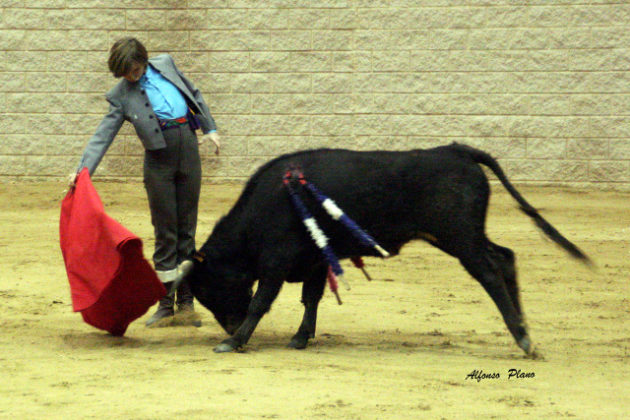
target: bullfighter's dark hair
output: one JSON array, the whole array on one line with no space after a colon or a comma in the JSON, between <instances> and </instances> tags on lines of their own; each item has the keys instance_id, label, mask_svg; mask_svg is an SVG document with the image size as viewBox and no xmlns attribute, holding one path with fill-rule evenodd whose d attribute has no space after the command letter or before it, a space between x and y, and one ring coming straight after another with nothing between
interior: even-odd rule
<instances>
[{"instance_id":1,"label":"bullfighter's dark hair","mask_svg":"<svg viewBox=\"0 0 630 420\"><path fill-rule=\"evenodd\" d=\"M134 63L138 63L142 65L146 66L148 62L148 54L146 49L140 41L133 37L124 37L115 42L111 48L108 63L109 70L113 73L114 77L122 77L130 71Z\"/></svg>"}]
</instances>

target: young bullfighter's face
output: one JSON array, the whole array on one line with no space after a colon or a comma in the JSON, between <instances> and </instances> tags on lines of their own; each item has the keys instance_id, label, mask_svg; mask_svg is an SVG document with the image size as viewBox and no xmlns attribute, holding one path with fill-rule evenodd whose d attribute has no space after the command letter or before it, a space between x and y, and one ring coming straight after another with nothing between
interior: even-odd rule
<instances>
[{"instance_id":1,"label":"young bullfighter's face","mask_svg":"<svg viewBox=\"0 0 630 420\"><path fill-rule=\"evenodd\" d=\"M123 77L128 81L131 83L134 83L140 80L146 69L146 65L141 64L137 62L134 62L131 68L128 73L126 73Z\"/></svg>"}]
</instances>

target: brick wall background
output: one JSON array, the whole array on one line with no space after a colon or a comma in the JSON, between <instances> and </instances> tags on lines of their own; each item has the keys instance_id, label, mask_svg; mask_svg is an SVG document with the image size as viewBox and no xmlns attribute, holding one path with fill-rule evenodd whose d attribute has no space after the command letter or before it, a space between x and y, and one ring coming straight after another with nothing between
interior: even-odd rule
<instances>
[{"instance_id":1,"label":"brick wall background","mask_svg":"<svg viewBox=\"0 0 630 420\"><path fill-rule=\"evenodd\" d=\"M621 187L630 185L630 3L611 0L496 0L85 0L0 0L0 180L64 176L74 169L86 143L108 108L103 94L116 83L106 67L109 46L120 36L132 34L144 42L152 56L167 51L203 92L218 125L224 147L221 157L215 157L209 145L204 145L204 176L210 180L245 179L263 162L279 154L303 148L331 146L365 150L421 148L457 141L477 146L495 154L514 182L546 182ZM96 172L101 177L141 179L143 149L127 123Z\"/></svg>"}]
</instances>

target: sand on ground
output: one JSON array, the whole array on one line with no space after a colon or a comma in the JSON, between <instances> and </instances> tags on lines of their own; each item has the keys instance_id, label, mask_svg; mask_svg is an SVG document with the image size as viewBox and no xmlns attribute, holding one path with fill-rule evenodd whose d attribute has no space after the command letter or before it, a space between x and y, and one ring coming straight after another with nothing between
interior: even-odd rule
<instances>
[{"instance_id":1,"label":"sand on ground","mask_svg":"<svg viewBox=\"0 0 630 420\"><path fill-rule=\"evenodd\" d=\"M500 186L494 185L488 220L488 235L493 241L516 251L523 304L533 342L543 359L527 359L511 338L493 302L455 260L423 242L410 243L396 259L364 259L374 280L368 283L358 269L343 263L352 290L341 289L342 307L328 290L320 306L317 336L306 350L298 351L285 347L301 321L300 284L286 284L268 316L264 317L243 353L215 354L211 349L227 336L207 310L198 306L203 326L145 329L144 322L155 308L130 325L125 337L114 337L83 323L81 315L73 312L58 239L59 206L63 188L59 182L0 184L0 309L0 364L4 378L0 382L0 419L59 419L266 418L293 419L328 418L360 419L449 418L556 418L613 419L630 418L630 280L630 193L543 187L519 187L526 197L551 223L592 257L598 270L587 269L541 235ZM142 183L95 183L108 213L144 239L146 257L152 254L152 229ZM241 185L203 185L197 241L203 242L220 216L227 212L240 192ZM471 377L475 371L500 377L478 380ZM526 377L509 377L510 372L519 372Z\"/></svg>"}]
</instances>

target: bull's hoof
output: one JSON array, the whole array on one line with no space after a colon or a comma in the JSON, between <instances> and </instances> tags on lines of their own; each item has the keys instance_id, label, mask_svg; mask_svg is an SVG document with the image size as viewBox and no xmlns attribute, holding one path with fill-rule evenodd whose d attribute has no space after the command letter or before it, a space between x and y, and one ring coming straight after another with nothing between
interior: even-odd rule
<instances>
[{"instance_id":1,"label":"bull's hoof","mask_svg":"<svg viewBox=\"0 0 630 420\"><path fill-rule=\"evenodd\" d=\"M236 348L231 345L227 343L221 343L213 349L215 353L219 353L232 352L236 351Z\"/></svg>"},{"instance_id":2,"label":"bull's hoof","mask_svg":"<svg viewBox=\"0 0 630 420\"><path fill-rule=\"evenodd\" d=\"M238 344L238 341L231 337L222 342L217 346L214 348L214 352L218 353L233 352L241 352L243 351L241 345Z\"/></svg>"},{"instance_id":3,"label":"bull's hoof","mask_svg":"<svg viewBox=\"0 0 630 420\"><path fill-rule=\"evenodd\" d=\"M528 335L526 335L518 341L518 344L521 348L526 354L528 358L535 359L543 359L542 355L536 352L532 343L531 340Z\"/></svg>"},{"instance_id":4,"label":"bull's hoof","mask_svg":"<svg viewBox=\"0 0 630 420\"><path fill-rule=\"evenodd\" d=\"M528 335L525 335L519 340L517 342L519 346L526 354L526 358L534 360L545 360L541 353L535 351L534 347Z\"/></svg>"},{"instance_id":5,"label":"bull's hoof","mask_svg":"<svg viewBox=\"0 0 630 420\"><path fill-rule=\"evenodd\" d=\"M308 339L303 339L294 337L290 342L288 345L289 348L297 349L301 350L306 348L308 344Z\"/></svg>"},{"instance_id":6,"label":"bull's hoof","mask_svg":"<svg viewBox=\"0 0 630 420\"><path fill-rule=\"evenodd\" d=\"M532 346L531 341L527 335L526 335L519 340L518 339L518 344L521 349L527 354L529 355L533 350Z\"/></svg>"}]
</instances>

